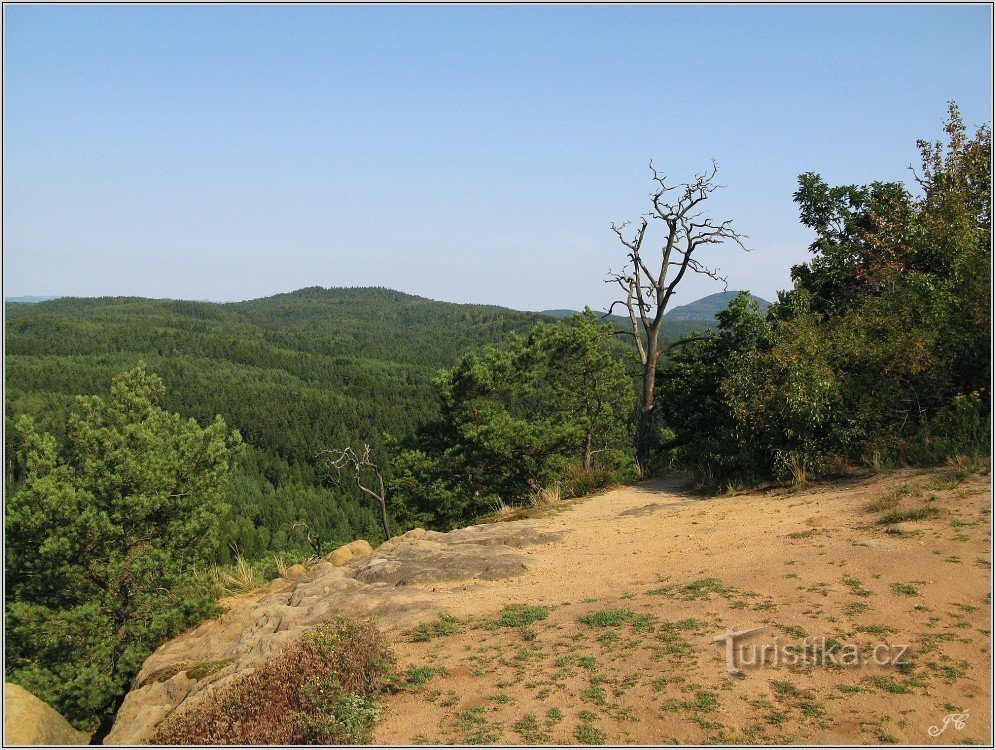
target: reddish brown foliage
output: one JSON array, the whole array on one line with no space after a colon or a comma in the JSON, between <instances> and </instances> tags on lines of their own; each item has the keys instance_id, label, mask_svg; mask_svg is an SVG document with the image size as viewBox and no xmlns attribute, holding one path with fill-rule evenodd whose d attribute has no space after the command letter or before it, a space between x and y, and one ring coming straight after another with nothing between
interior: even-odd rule
<instances>
[{"instance_id":1,"label":"reddish brown foliage","mask_svg":"<svg viewBox=\"0 0 996 750\"><path fill-rule=\"evenodd\" d=\"M334 618L250 674L239 678L188 710L170 717L160 725L152 741L157 744L343 744L363 741L376 714L375 699L390 679L394 659L390 648L372 624Z\"/></svg>"}]
</instances>

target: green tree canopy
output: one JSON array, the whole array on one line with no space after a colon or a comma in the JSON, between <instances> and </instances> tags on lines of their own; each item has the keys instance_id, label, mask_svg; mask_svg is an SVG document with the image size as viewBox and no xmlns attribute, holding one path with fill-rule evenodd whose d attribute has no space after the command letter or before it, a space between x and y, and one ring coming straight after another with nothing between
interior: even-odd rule
<instances>
[{"instance_id":1,"label":"green tree canopy","mask_svg":"<svg viewBox=\"0 0 996 750\"><path fill-rule=\"evenodd\" d=\"M213 600L193 587L197 566L211 557L218 542L217 533L227 510L222 498L230 466L242 440L237 433L230 433L220 417L206 427L160 408L163 382L141 365L114 378L110 397L79 397L63 442L38 430L26 416L17 422L16 482L7 500L7 676L51 703L79 726L91 729L112 714L147 655L161 642L186 628L214 609Z\"/></svg>"},{"instance_id":2,"label":"green tree canopy","mask_svg":"<svg viewBox=\"0 0 996 750\"><path fill-rule=\"evenodd\" d=\"M442 372L436 382L442 403L441 418L425 427L399 451L391 486L393 510L402 521L452 529L485 513L500 503L522 502L568 474L574 468L591 470L597 459L604 465L619 465L627 439L626 421L634 407L633 384L622 361L610 354L611 327L600 324L591 310L562 322L536 325L526 337L512 335L506 344L464 357L454 369Z\"/></svg>"},{"instance_id":3,"label":"green tree canopy","mask_svg":"<svg viewBox=\"0 0 996 750\"><path fill-rule=\"evenodd\" d=\"M793 268L794 289L781 293L765 321L748 322L733 304L717 339L673 360L660 388L665 426L675 433L679 460L708 477L747 482L773 475L801 479L809 472L829 473L848 461L867 464L939 461L954 452L984 451L988 440L990 376L991 132L987 125L969 135L953 103L945 127L947 144L921 141L922 163L915 175L920 192L910 192L900 183L830 186L814 173L801 174L796 198L802 221L816 232L811 262Z\"/></svg>"}]
</instances>

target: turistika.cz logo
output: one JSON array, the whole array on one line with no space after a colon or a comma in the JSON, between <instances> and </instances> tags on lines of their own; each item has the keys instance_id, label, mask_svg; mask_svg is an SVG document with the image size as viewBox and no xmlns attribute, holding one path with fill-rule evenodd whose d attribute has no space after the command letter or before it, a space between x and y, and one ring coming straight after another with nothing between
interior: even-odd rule
<instances>
[{"instance_id":1,"label":"turistika.cz logo","mask_svg":"<svg viewBox=\"0 0 996 750\"><path fill-rule=\"evenodd\" d=\"M878 666L902 666L908 663L909 645L884 643L865 645L846 643L823 637L807 638L799 642L781 642L778 637L767 643L745 642L766 628L754 628L740 631L730 631L715 637L714 641L725 645L726 668L730 674L742 674L743 668L784 667L810 667L829 666L854 667L869 663Z\"/></svg>"}]
</instances>

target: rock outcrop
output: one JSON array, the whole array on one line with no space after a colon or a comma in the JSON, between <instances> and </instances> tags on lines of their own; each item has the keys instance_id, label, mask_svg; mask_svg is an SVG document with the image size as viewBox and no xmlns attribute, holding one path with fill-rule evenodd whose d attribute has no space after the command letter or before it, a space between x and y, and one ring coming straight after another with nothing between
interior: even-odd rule
<instances>
[{"instance_id":1,"label":"rock outcrop","mask_svg":"<svg viewBox=\"0 0 996 750\"><path fill-rule=\"evenodd\" d=\"M522 548L559 540L560 533L541 532L517 522L469 527L444 534L415 529L382 545L375 551L362 539L344 546L302 571L288 569L286 577L271 582L257 597L236 601L226 613L199 626L162 646L147 659L126 699L104 744L137 744L149 741L159 723L175 710L187 710L215 690L265 662L317 624L331 616L372 617L386 627L408 628L445 608L444 598L433 585L478 580L494 580L522 575L527 569L528 556Z\"/></svg>"},{"instance_id":2,"label":"rock outcrop","mask_svg":"<svg viewBox=\"0 0 996 750\"><path fill-rule=\"evenodd\" d=\"M11 683L4 683L4 745L43 745L47 746L72 745L89 745L90 735L74 729L63 716L35 695L21 687Z\"/></svg>"}]
</instances>

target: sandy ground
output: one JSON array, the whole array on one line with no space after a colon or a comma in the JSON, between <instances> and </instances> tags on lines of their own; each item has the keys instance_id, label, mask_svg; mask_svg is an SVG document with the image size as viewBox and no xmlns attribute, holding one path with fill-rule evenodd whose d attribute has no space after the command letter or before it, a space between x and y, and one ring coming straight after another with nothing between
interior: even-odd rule
<instances>
[{"instance_id":1,"label":"sandy ground","mask_svg":"<svg viewBox=\"0 0 996 750\"><path fill-rule=\"evenodd\" d=\"M408 630L394 632L405 688L388 697L372 741L379 744L442 743L827 743L991 743L991 497L989 476L910 471L804 488L706 499L683 491L676 480L615 489L545 517L514 522L563 533L561 540L525 548L529 570L518 578L431 586L455 622L418 635ZM715 636L751 628L761 629L741 642L737 657L750 662L760 647L794 644L810 663L769 663L728 671L724 646ZM513 603L533 607L518 621L502 610ZM881 523L888 512L909 512L921 519ZM875 664L873 657L907 663Z\"/></svg>"}]
</instances>

